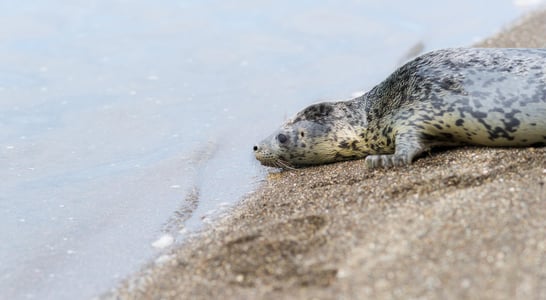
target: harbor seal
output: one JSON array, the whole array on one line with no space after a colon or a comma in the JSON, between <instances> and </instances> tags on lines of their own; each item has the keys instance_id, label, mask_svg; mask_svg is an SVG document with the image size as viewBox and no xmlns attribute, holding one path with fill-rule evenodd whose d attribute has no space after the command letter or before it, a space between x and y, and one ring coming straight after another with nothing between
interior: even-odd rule
<instances>
[{"instance_id":1,"label":"harbor seal","mask_svg":"<svg viewBox=\"0 0 546 300\"><path fill-rule=\"evenodd\" d=\"M287 169L364 158L367 166L371 168L410 165L415 158L434 147L466 145L495 146L546 146L546 49L455 48L432 51L410 61L398 69L385 80L361 96L347 101L317 103L306 108L253 148L256 159L263 165Z\"/></svg>"}]
</instances>

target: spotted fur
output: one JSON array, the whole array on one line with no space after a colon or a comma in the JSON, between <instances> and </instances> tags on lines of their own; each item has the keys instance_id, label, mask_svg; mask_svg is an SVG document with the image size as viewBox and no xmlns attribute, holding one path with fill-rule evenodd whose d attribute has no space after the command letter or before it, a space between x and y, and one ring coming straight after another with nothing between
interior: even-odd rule
<instances>
[{"instance_id":1,"label":"spotted fur","mask_svg":"<svg viewBox=\"0 0 546 300\"><path fill-rule=\"evenodd\" d=\"M363 95L347 101L327 102L311 105L300 112L269 137L254 147L255 156L263 165L289 168L328 163L366 157L366 163L370 168L410 164L416 156L436 146L454 146L466 144L488 146L546 146L546 49L496 49L464 48L439 50L428 53L409 62L397 70L384 81Z\"/></svg>"}]
</instances>

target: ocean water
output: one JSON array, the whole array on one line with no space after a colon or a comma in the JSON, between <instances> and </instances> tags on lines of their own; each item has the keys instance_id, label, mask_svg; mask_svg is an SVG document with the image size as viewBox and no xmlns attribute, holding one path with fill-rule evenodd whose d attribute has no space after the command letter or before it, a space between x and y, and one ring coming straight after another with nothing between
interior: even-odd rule
<instances>
[{"instance_id":1,"label":"ocean water","mask_svg":"<svg viewBox=\"0 0 546 300\"><path fill-rule=\"evenodd\" d=\"M99 295L164 251L198 229L253 190L263 181L268 170L253 160L252 146L303 107L319 100L349 98L352 93L368 89L384 78L412 53L446 47L467 46L494 33L540 2L536 0L364 1L189 1L99 0L91 1L36 0L0 3L0 241L0 299L84 299Z\"/></svg>"}]
</instances>

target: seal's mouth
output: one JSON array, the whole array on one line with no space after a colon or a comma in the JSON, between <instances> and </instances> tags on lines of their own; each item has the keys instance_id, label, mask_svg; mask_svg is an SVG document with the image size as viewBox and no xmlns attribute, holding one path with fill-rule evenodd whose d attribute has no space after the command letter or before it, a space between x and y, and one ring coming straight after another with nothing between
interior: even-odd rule
<instances>
[{"instance_id":1,"label":"seal's mouth","mask_svg":"<svg viewBox=\"0 0 546 300\"><path fill-rule=\"evenodd\" d=\"M265 166L274 167L284 169L286 169L293 170L297 168L288 162L278 158L275 159L274 159L266 161L260 161L261 164Z\"/></svg>"},{"instance_id":2,"label":"seal's mouth","mask_svg":"<svg viewBox=\"0 0 546 300\"><path fill-rule=\"evenodd\" d=\"M274 157L267 157L269 158L265 159L262 157L256 157L259 162L263 165L265 166L279 168L284 169L288 169L292 170L297 168L296 167L290 163L282 159Z\"/></svg>"},{"instance_id":3,"label":"seal's mouth","mask_svg":"<svg viewBox=\"0 0 546 300\"><path fill-rule=\"evenodd\" d=\"M265 157L257 153L256 158L261 164L265 166L279 168L284 169L288 169L292 170L297 168L296 167L290 163L280 158L276 157L269 156Z\"/></svg>"},{"instance_id":4,"label":"seal's mouth","mask_svg":"<svg viewBox=\"0 0 546 300\"><path fill-rule=\"evenodd\" d=\"M263 165L265 166L292 170L297 168L294 165L272 153L269 149L263 145L259 146L257 145L253 147L253 148L256 159Z\"/></svg>"}]
</instances>

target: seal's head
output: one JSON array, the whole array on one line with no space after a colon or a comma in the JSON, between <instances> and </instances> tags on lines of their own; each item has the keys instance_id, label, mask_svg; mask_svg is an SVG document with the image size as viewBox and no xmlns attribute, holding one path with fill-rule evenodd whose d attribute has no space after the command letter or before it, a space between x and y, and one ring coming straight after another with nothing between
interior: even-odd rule
<instances>
[{"instance_id":1,"label":"seal's head","mask_svg":"<svg viewBox=\"0 0 546 300\"><path fill-rule=\"evenodd\" d=\"M366 129L362 126L365 122L360 115L355 115L355 108L350 108L346 102L325 102L312 105L297 114L293 119L288 121L278 130L253 148L256 158L262 165L288 169L312 165L321 164L364 157L365 155L359 148L361 137Z\"/></svg>"}]
</instances>

